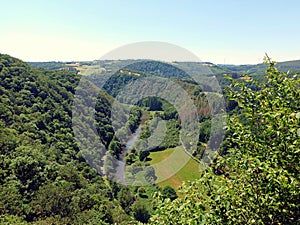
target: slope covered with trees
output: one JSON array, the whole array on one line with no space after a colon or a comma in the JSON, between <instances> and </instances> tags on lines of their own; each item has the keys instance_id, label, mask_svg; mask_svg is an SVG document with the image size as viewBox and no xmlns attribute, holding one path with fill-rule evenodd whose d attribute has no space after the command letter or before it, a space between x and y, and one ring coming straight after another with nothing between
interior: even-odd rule
<instances>
[{"instance_id":1,"label":"slope covered with trees","mask_svg":"<svg viewBox=\"0 0 300 225\"><path fill-rule=\"evenodd\" d=\"M1 54L0 59L0 173L0 224L20 224L30 222L37 224L100 224L121 223L128 224L130 220L134 221L132 204L137 200L123 203L125 199L117 193L121 191L126 198L134 199L135 193L133 189L128 190L114 183L105 183L102 177L85 162L73 136L72 126L72 108L73 96L80 77L73 73L65 71L52 71L41 69L35 69L20 60ZM114 135L109 116L111 98L106 94L100 94L99 99L96 105L96 116L98 133L104 133L101 140L108 148ZM141 202L136 210L140 210ZM147 193L143 194L148 197Z\"/></svg>"}]
</instances>

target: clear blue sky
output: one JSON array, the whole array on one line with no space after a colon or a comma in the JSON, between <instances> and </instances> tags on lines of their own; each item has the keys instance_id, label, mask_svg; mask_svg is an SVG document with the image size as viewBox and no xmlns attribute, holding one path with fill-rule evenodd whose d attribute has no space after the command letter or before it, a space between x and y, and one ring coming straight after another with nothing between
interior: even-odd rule
<instances>
[{"instance_id":1,"label":"clear blue sky","mask_svg":"<svg viewBox=\"0 0 300 225\"><path fill-rule=\"evenodd\" d=\"M254 0L250 1L236 0L220 0L202 1L192 0L175 1L153 0L147 1L137 0L133 1L101 0L84 1L56 0L46 0L4 1L0 0L1 11L0 16L0 52L9 54L27 61L72 60L91 60L99 58L105 53L117 47L134 42L147 41L163 41L178 45L192 51L202 60L217 63L232 63L237 64L261 62L266 51L276 61L300 59L300 0L288 1Z\"/></svg>"}]
</instances>

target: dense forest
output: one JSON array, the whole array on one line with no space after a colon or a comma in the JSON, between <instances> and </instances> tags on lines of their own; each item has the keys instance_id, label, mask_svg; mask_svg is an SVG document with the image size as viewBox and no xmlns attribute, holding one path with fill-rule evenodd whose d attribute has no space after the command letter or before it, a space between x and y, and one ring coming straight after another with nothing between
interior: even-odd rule
<instances>
[{"instance_id":1,"label":"dense forest","mask_svg":"<svg viewBox=\"0 0 300 225\"><path fill-rule=\"evenodd\" d=\"M37 224L103 224L120 223L127 224L135 220L134 213L141 211L146 216L150 214L148 199L160 188L156 186L146 187L142 189L124 187L116 183L107 183L86 163L79 150L72 131L72 102L75 89L80 77L74 73L65 71L53 71L42 69L35 69L21 61L6 55L0 55L1 97L0 96L1 112L0 130L1 134L0 145L1 152L0 159L1 163L0 174L0 209L1 215L0 224L24 224L33 222ZM103 141L108 147L112 141L114 135L106 115L102 117L101 113L108 114L110 98L102 94L98 100L96 117L99 117L98 124L99 132L104 132Z\"/></svg>"},{"instance_id":2,"label":"dense forest","mask_svg":"<svg viewBox=\"0 0 300 225\"><path fill-rule=\"evenodd\" d=\"M81 69L76 68L70 69L62 62L36 63L28 64L10 56L0 54L0 164L0 224L136 224L140 223L159 224L299 224L300 200L299 182L300 94L300 79L297 73L299 68L292 63L281 63L278 70L274 63L267 59L265 64L254 66L232 66L205 64L210 66L221 86L224 95L228 118L225 134L218 157L212 161L210 167L198 173L198 179L182 184L180 188L156 184L157 173L151 165L151 152L160 152L181 145L187 150L189 144L181 140L181 119L176 108L163 98L149 97L139 100L125 117L126 123L111 120L112 108L118 96L126 102L127 96L121 96L122 89L127 85L141 78L157 78L170 79L188 93L196 107L199 135L196 149L188 153L197 162L206 158L205 152L207 148L214 148L215 143L210 142L211 133L218 139L224 127L211 131L212 117L211 108L207 99L210 91L207 87L200 88L185 72L170 64L147 61L127 63L118 61L84 62ZM94 122L85 117L84 108L79 116L86 122L82 125L87 127L95 123L98 136L82 132L80 137L98 138L105 148L103 152L96 148L88 153L93 161L88 161L75 138L72 123L72 107L77 86L83 76L87 81L99 86L102 75L116 67L115 63L124 63L125 67L112 75L106 82L96 100ZM143 186L124 186L112 179L116 172L116 165L112 163L105 163L102 156L109 152L108 156L119 160L124 157L125 162L128 167L127 176L131 183L135 183L135 177L143 177L149 185ZM134 133L142 123L141 132L137 140L125 154L126 142L120 138L120 133L126 133L127 129ZM89 66L96 67L98 72L87 75L81 72ZM192 62L174 62L173 65L194 66ZM150 138L160 140L158 146L151 146ZM147 166L147 171L140 171L141 166ZM105 176L101 176L101 168L105 168ZM291 74L284 72L289 69L295 72ZM151 137L152 132L157 131L157 136ZM163 119L166 128L160 126ZM215 108L221 107L216 102Z\"/></svg>"}]
</instances>

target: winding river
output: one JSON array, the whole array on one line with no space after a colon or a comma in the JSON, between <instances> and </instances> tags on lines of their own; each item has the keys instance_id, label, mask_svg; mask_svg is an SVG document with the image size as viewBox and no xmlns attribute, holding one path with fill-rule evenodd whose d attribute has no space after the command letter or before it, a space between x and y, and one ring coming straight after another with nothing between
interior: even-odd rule
<instances>
[{"instance_id":1,"label":"winding river","mask_svg":"<svg viewBox=\"0 0 300 225\"><path fill-rule=\"evenodd\" d=\"M125 170L126 164L124 161L124 159L126 155L129 151L130 148L135 142L137 140L142 128L142 124L143 126L142 122L131 136L125 145L125 149L121 155L120 156L118 161L118 165L116 171L116 175L115 177L117 181L124 185L126 185L125 176Z\"/></svg>"}]
</instances>

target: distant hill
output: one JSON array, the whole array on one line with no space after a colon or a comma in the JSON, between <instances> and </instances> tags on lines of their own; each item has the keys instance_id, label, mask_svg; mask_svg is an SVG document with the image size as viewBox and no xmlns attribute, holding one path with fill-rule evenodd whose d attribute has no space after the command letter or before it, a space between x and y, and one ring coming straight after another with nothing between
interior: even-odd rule
<instances>
[{"instance_id":1,"label":"distant hill","mask_svg":"<svg viewBox=\"0 0 300 225\"><path fill-rule=\"evenodd\" d=\"M76 71L81 74L84 71L90 66L95 66L99 67L99 71L104 74L110 71L115 68L123 68L124 65L129 69L133 70L137 70L141 72L145 72L153 74L161 75L165 76L169 78L173 76L176 78L182 78L188 76L182 71L174 69L175 67L169 66L171 67L161 67L157 62L153 61L146 61L142 63L136 63L137 60L95 60L93 61L63 62L29 62L30 66L37 68L41 68L53 70L61 70ZM264 63L258 64L232 65L228 64L215 64L208 62L173 62L174 65L178 64L181 68L188 67L190 68L197 67L199 63L203 66L207 66L212 73L216 75L227 74L232 75L238 77L244 74L253 75L263 75L267 67ZM277 62L277 68L281 71L286 72L288 71L293 72L300 73L300 60L292 60L294 61Z\"/></svg>"},{"instance_id":2,"label":"distant hill","mask_svg":"<svg viewBox=\"0 0 300 225\"><path fill-rule=\"evenodd\" d=\"M267 68L267 67L265 64L261 63L262 64L248 65L218 65L221 69L236 73L243 74L256 75L260 75L264 74L264 73ZM285 72L289 71L299 73L300 71L300 60L296 60L292 61L278 62L276 65L279 70Z\"/></svg>"}]
</instances>

